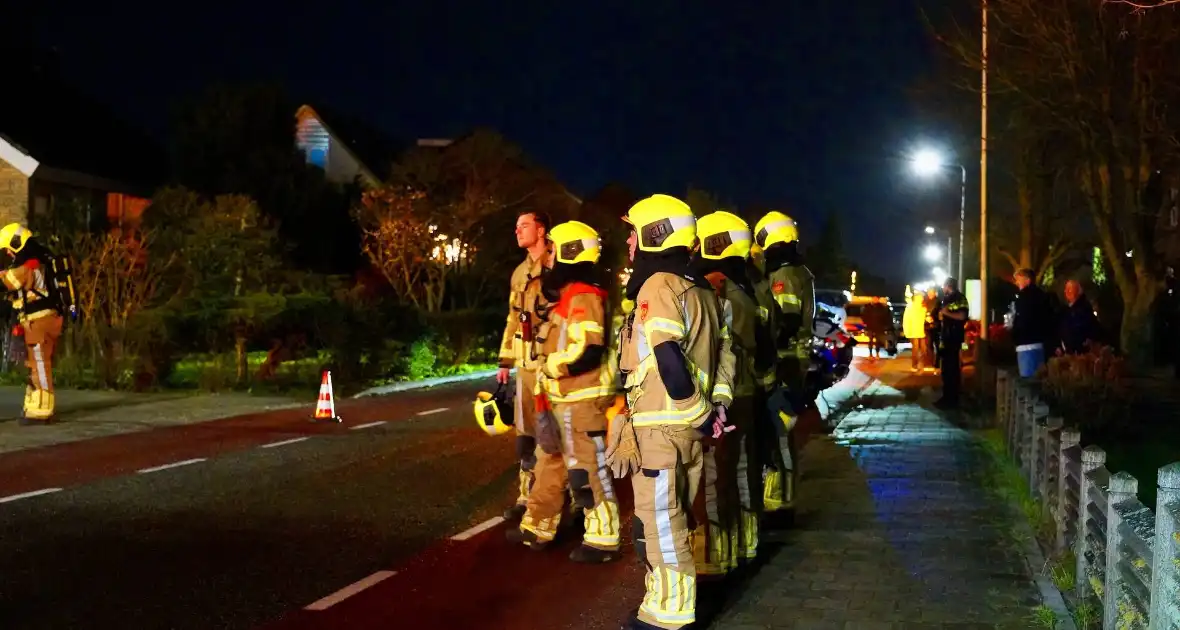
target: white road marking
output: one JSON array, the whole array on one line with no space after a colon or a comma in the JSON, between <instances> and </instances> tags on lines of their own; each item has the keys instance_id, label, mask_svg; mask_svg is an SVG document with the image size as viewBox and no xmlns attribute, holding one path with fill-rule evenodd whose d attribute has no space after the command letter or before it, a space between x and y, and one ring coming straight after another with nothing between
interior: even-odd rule
<instances>
[{"instance_id":1,"label":"white road marking","mask_svg":"<svg viewBox=\"0 0 1180 630\"><path fill-rule=\"evenodd\" d=\"M273 448L285 445L301 442L310 439L310 436L303 436L305 437L300 437L261 445L260 448Z\"/></svg>"},{"instance_id":2,"label":"white road marking","mask_svg":"<svg viewBox=\"0 0 1180 630\"><path fill-rule=\"evenodd\" d=\"M5 503L27 498L29 498L62 491L62 488L46 488L42 489L3 497L0 497L0 503Z\"/></svg>"},{"instance_id":3,"label":"white road marking","mask_svg":"<svg viewBox=\"0 0 1180 630\"><path fill-rule=\"evenodd\" d=\"M382 425L386 423L386 421L377 421L349 427L350 430L356 430L374 427Z\"/></svg>"},{"instance_id":4,"label":"white road marking","mask_svg":"<svg viewBox=\"0 0 1180 630\"><path fill-rule=\"evenodd\" d=\"M497 516L460 533L452 537L452 540L459 541L467 540L475 536L504 522L503 516Z\"/></svg>"},{"instance_id":5,"label":"white road marking","mask_svg":"<svg viewBox=\"0 0 1180 630\"><path fill-rule=\"evenodd\" d=\"M379 571L350 585L305 607L305 610L318 611L324 610L396 574L396 571Z\"/></svg>"},{"instance_id":6,"label":"white road marking","mask_svg":"<svg viewBox=\"0 0 1180 630\"><path fill-rule=\"evenodd\" d=\"M419 412L415 415L424 416L431 415L443 412L448 410L450 408L438 408L434 409Z\"/></svg>"},{"instance_id":7,"label":"white road marking","mask_svg":"<svg viewBox=\"0 0 1180 630\"><path fill-rule=\"evenodd\" d=\"M206 461L206 458L195 458L193 459L185 460L168 464L138 470L137 472L141 474L150 473L169 469Z\"/></svg>"}]
</instances>

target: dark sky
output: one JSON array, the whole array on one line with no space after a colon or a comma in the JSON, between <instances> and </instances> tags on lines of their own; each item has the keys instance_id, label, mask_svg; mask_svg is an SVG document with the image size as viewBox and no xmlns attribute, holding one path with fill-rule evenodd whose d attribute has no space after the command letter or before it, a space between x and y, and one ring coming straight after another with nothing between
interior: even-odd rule
<instances>
[{"instance_id":1,"label":"dark sky","mask_svg":"<svg viewBox=\"0 0 1180 630\"><path fill-rule=\"evenodd\" d=\"M281 80L295 96L347 110L403 137L445 137L481 124L497 128L550 168L578 194L589 194L610 180L620 180L640 192L682 193L689 183L711 190L724 200L783 208L800 220L804 241L815 234L824 211L841 213L849 253L858 263L900 280L919 279L930 266L920 261L911 239L925 221L916 208L931 206L957 216L958 181L948 177L941 186L915 183L898 157L924 141L940 142L940 130L924 128L905 90L932 68L932 51L916 6L909 0L813 0L809 2L649 0L625 2L359 2L246 2L163 3L92 3L68 10L48 1L44 13L71 16L42 21L39 38L60 48L66 73L130 118L158 130L165 127L170 104L213 80Z\"/></svg>"}]
</instances>

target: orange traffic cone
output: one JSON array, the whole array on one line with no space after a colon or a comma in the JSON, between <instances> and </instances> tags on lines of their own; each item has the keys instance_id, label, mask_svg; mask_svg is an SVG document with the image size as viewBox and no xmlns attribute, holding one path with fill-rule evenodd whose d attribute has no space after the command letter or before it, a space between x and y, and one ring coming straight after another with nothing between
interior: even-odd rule
<instances>
[{"instance_id":1,"label":"orange traffic cone","mask_svg":"<svg viewBox=\"0 0 1180 630\"><path fill-rule=\"evenodd\" d=\"M329 370L324 370L313 421L330 421L341 422L341 418L336 415L334 404L332 380L331 375Z\"/></svg>"}]
</instances>

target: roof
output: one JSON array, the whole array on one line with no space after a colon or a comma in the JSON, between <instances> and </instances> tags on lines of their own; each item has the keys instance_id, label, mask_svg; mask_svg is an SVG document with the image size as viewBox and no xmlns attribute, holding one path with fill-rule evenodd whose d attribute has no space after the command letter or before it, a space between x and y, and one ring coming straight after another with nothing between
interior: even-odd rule
<instances>
[{"instance_id":1,"label":"roof","mask_svg":"<svg viewBox=\"0 0 1180 630\"><path fill-rule=\"evenodd\" d=\"M385 179L398 155L414 143L398 139L378 128L356 117L320 104L305 104L300 109L308 108L334 138L344 143L357 159L379 180Z\"/></svg>"},{"instance_id":2,"label":"roof","mask_svg":"<svg viewBox=\"0 0 1180 630\"><path fill-rule=\"evenodd\" d=\"M168 173L167 154L142 131L128 124L99 102L66 83L53 74L32 68L18 68L5 77L5 97L0 100L0 132L6 140L44 167L73 171L122 183L139 188L150 189L163 182Z\"/></svg>"}]
</instances>

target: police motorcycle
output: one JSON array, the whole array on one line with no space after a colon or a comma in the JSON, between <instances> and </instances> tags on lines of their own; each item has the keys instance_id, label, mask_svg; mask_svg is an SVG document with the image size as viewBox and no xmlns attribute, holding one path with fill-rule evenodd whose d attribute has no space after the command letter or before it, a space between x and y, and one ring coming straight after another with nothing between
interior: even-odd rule
<instances>
[{"instance_id":1,"label":"police motorcycle","mask_svg":"<svg viewBox=\"0 0 1180 630\"><path fill-rule=\"evenodd\" d=\"M849 373L857 340L845 332L840 324L834 320L834 313L821 304L817 304L816 316L813 322L813 337L806 383L809 397L812 401L822 392L844 379Z\"/></svg>"}]
</instances>

